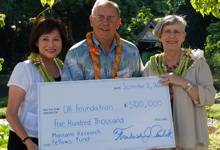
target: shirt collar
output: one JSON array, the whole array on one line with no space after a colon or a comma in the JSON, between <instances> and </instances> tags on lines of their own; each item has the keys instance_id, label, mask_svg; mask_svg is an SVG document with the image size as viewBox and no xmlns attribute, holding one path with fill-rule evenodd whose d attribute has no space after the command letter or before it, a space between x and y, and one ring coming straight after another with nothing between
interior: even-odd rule
<instances>
[{"instance_id":1,"label":"shirt collar","mask_svg":"<svg viewBox=\"0 0 220 150\"><path fill-rule=\"evenodd\" d=\"M92 39L94 43L97 48L103 50L100 44L97 39L96 39L94 35L92 35ZM117 45L115 37L114 37L112 46L111 47L110 51L111 51L115 50Z\"/></svg>"}]
</instances>

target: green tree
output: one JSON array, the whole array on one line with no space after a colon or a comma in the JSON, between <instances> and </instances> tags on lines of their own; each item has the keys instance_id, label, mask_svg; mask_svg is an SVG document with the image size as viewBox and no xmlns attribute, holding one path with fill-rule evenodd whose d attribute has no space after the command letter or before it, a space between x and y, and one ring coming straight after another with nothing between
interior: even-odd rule
<instances>
[{"instance_id":1,"label":"green tree","mask_svg":"<svg viewBox=\"0 0 220 150\"><path fill-rule=\"evenodd\" d=\"M142 6L142 7L137 14L137 15L132 18L131 19L131 23L128 25L127 30L128 34L129 32L127 39L134 42L137 38L137 37L143 30L148 22L153 16L151 13L151 9L149 8L144 7L146 6Z\"/></svg>"},{"instance_id":2,"label":"green tree","mask_svg":"<svg viewBox=\"0 0 220 150\"><path fill-rule=\"evenodd\" d=\"M191 0L191 3L193 7L196 11L201 13L203 15L201 16L209 15L211 14L217 18L220 18L220 12L219 14L220 8L220 1L218 0Z\"/></svg>"},{"instance_id":3,"label":"green tree","mask_svg":"<svg viewBox=\"0 0 220 150\"><path fill-rule=\"evenodd\" d=\"M50 6L51 9L54 4L54 0L41 0L41 3L43 7L47 4ZM57 0L57 1L58 1L59 0Z\"/></svg>"},{"instance_id":4,"label":"green tree","mask_svg":"<svg viewBox=\"0 0 220 150\"><path fill-rule=\"evenodd\" d=\"M205 48L205 52L207 60L208 63L214 75L218 75L219 77L220 71L220 50L220 22L216 22L216 23L209 24L211 25L207 28L207 30L209 33L209 34L206 39L206 42L207 44Z\"/></svg>"},{"instance_id":5,"label":"green tree","mask_svg":"<svg viewBox=\"0 0 220 150\"><path fill-rule=\"evenodd\" d=\"M5 26L5 21L4 21L6 17L6 15L4 14L0 14L0 28L1 28Z\"/></svg>"},{"instance_id":6,"label":"green tree","mask_svg":"<svg viewBox=\"0 0 220 150\"><path fill-rule=\"evenodd\" d=\"M4 14L0 14L0 28L4 27L5 26L5 22L4 21L6 17L6 15ZM2 58L0 58L0 72L2 69L2 65L4 61L4 59Z\"/></svg>"},{"instance_id":7,"label":"green tree","mask_svg":"<svg viewBox=\"0 0 220 150\"><path fill-rule=\"evenodd\" d=\"M81 40L85 38L86 33L91 30L89 19L90 13L95 0L85 0L57 1L52 4L48 4L48 0L44 1L44 8L40 1L26 0L9 0L5 1L0 1L0 12L4 12L7 16L5 23L5 27L0 29L0 34L4 36L0 36L0 57L4 58L6 67L3 68L2 72L9 72L14 66L17 62L25 60L29 54L28 39L32 24L28 19L38 16L39 14L44 15L50 15L55 17L59 17L67 24L68 28L69 36L71 40L70 42L70 46ZM118 0L114 0L118 2L121 9L122 24L118 31L122 37L126 32L129 34L126 30L128 25L131 21L131 17L134 17L137 13L139 9L136 3L136 0L124 0L122 1ZM61 59L63 59L66 52L62 52Z\"/></svg>"},{"instance_id":8,"label":"green tree","mask_svg":"<svg viewBox=\"0 0 220 150\"><path fill-rule=\"evenodd\" d=\"M186 40L184 43L184 47L198 48L204 50L205 48L206 37L207 37L209 33L208 32L206 29L210 24L211 23L218 21L218 19L212 16L212 15L204 17L199 13L195 11L190 2L191 1L186 0L186 1L183 6L182 4L179 9L176 13L177 14L184 15L187 22L186 32L187 32Z\"/></svg>"},{"instance_id":9,"label":"green tree","mask_svg":"<svg viewBox=\"0 0 220 150\"><path fill-rule=\"evenodd\" d=\"M219 54L220 46L220 24L219 20L218 20L213 23L212 23L207 27L208 35L206 38L205 55L208 63L214 75L219 75L220 71L219 69L220 67L220 52ZM191 0L191 4L195 10L201 14L204 18L205 15L208 16L212 14L214 17L220 19L220 12L219 14L220 8L220 1L218 0Z\"/></svg>"},{"instance_id":10,"label":"green tree","mask_svg":"<svg viewBox=\"0 0 220 150\"><path fill-rule=\"evenodd\" d=\"M0 28L0 57L3 57L5 59L4 66L9 66L10 69L19 61L26 59L28 54L29 54L28 39L32 24L29 21L30 18L37 17L39 14L44 15L50 15L55 17L59 17L67 24L70 40L70 46L83 39L84 39L87 32L92 30L90 25L89 18L90 13L95 0L43 0L39 1L27 0L8 0L6 1L0 1L0 13L4 12L8 16L5 20L5 24L4 28ZM122 24L121 25L117 32L121 35L121 37L131 41L135 41L138 35L143 29L150 19L160 18L168 14L175 14L179 13L179 10L185 6L182 10L188 13L187 19L192 16L192 21L191 18L189 23L191 27L192 32L187 39L192 38L192 40L189 40L189 44L194 44L195 46L199 42L205 41L203 37L206 35L206 32L195 31L199 30L197 22L203 22L202 25L206 25L209 21L206 20L204 21L196 16L191 15L192 9L193 9L188 0L137 0L112 0L119 4L121 11ZM9 72L11 70L4 67L2 71L3 73L6 68ZM66 52L63 52L61 59L63 59ZM197 37L193 37L194 34Z\"/></svg>"},{"instance_id":11,"label":"green tree","mask_svg":"<svg viewBox=\"0 0 220 150\"><path fill-rule=\"evenodd\" d=\"M2 69L2 65L4 61L4 59L2 58L0 58L0 72Z\"/></svg>"}]
</instances>

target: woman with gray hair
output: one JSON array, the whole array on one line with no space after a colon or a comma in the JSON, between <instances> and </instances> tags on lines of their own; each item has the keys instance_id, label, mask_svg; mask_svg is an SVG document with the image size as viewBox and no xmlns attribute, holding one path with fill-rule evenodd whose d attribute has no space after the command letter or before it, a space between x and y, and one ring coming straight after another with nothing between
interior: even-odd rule
<instances>
[{"instance_id":1,"label":"woman with gray hair","mask_svg":"<svg viewBox=\"0 0 220 150\"><path fill-rule=\"evenodd\" d=\"M158 76L161 78L160 83L163 85L168 85L169 87L170 96L173 119L176 146L175 148L171 148L168 150L208 150L209 140L207 125L207 121L206 106L210 106L214 104L214 99L216 90L213 85L213 80L211 72L209 67L205 60L202 50L194 50L182 48L183 43L185 40L186 35L185 28L187 24L183 16L173 15L166 16L158 23L153 32L158 38L161 43L162 48L164 52L151 56L150 60L146 64L142 75L146 77L151 76Z\"/></svg>"}]
</instances>

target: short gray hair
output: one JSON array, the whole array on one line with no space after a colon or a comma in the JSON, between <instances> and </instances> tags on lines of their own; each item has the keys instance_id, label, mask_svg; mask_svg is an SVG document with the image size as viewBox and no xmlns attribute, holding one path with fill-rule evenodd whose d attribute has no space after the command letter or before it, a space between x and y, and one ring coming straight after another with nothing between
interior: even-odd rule
<instances>
[{"instance_id":1,"label":"short gray hair","mask_svg":"<svg viewBox=\"0 0 220 150\"><path fill-rule=\"evenodd\" d=\"M94 15L95 12L98 7L101 6L111 5L115 7L117 10L119 18L120 16L120 10L118 4L112 1L108 0L96 0L95 4L93 6L91 13L91 15Z\"/></svg>"},{"instance_id":2,"label":"short gray hair","mask_svg":"<svg viewBox=\"0 0 220 150\"><path fill-rule=\"evenodd\" d=\"M180 24L182 27L182 31L185 32L185 28L187 25L187 23L184 16L174 15L168 15L163 18L162 19L156 26L153 31L153 33L156 37L160 38L162 34L163 28L168 25Z\"/></svg>"}]
</instances>

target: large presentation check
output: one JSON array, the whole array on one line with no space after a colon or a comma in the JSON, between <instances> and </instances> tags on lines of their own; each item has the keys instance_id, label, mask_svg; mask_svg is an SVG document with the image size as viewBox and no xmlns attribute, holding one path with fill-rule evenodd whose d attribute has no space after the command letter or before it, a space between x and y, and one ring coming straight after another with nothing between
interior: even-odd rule
<instances>
[{"instance_id":1,"label":"large presentation check","mask_svg":"<svg viewBox=\"0 0 220 150\"><path fill-rule=\"evenodd\" d=\"M132 150L152 148L166 148L175 147L175 141L170 103L170 99L168 86L163 86L157 81L161 80L157 77L142 77L140 78L106 79L102 80L72 81L62 82L42 83L38 84L39 105L38 109L39 119L39 146L40 150L97 150L123 150L128 149Z\"/></svg>"}]
</instances>

